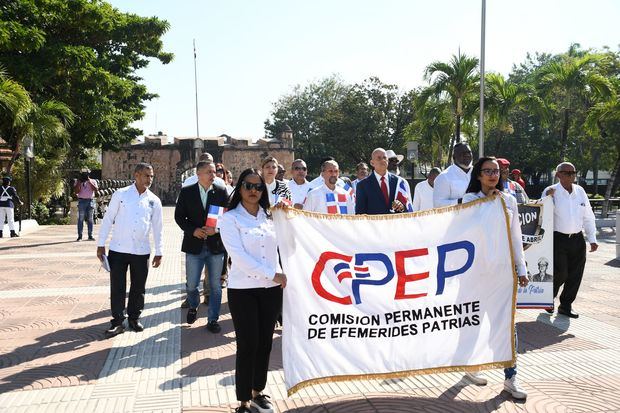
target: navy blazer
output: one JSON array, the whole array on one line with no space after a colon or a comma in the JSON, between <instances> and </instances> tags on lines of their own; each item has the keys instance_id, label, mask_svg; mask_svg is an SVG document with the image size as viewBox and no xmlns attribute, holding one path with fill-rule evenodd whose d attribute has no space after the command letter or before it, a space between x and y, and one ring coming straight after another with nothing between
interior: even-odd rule
<instances>
[{"instance_id":1,"label":"navy blazer","mask_svg":"<svg viewBox=\"0 0 620 413\"><path fill-rule=\"evenodd\" d=\"M387 173L388 178L389 198L389 204L385 204L385 199L373 171L369 176L358 183L356 189L356 214L368 214L370 215L394 213L390 211L395 197L399 178L395 175L391 173Z\"/></svg>"},{"instance_id":2,"label":"navy blazer","mask_svg":"<svg viewBox=\"0 0 620 413\"><path fill-rule=\"evenodd\" d=\"M215 254L219 254L225 251L219 232L203 240L193 236L193 232L198 228L202 228L206 222L207 214L210 205L228 207L228 195L226 189L216 184L209 190L207 204L206 208L203 208L198 183L182 188L176 203L175 212L175 220L178 226L182 229L184 233L181 250L186 253L195 254L199 254L205 244L211 253Z\"/></svg>"}]
</instances>

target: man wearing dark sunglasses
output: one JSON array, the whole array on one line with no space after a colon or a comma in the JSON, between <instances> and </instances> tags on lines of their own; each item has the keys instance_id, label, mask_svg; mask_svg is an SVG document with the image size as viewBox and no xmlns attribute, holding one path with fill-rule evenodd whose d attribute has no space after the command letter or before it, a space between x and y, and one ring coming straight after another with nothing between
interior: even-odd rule
<instances>
[{"instance_id":1,"label":"man wearing dark sunglasses","mask_svg":"<svg viewBox=\"0 0 620 413\"><path fill-rule=\"evenodd\" d=\"M590 243L590 252L595 252L598 247L596 235L595 217L585 190L580 186L574 183L576 172L574 165L568 162L562 162L556 168L556 176L560 182L545 189L542 194L552 196L554 207L554 243L553 270L554 298L558 295L559 289L563 286L558 313L573 318L578 318L579 314L573 311L572 304L576 298L583 275L586 259L586 247L583 232L585 230L587 242ZM547 311L553 314L553 309Z\"/></svg>"},{"instance_id":2,"label":"man wearing dark sunglasses","mask_svg":"<svg viewBox=\"0 0 620 413\"><path fill-rule=\"evenodd\" d=\"M311 188L310 183L306 180L307 172L307 166L304 160L300 159L295 159L292 164L292 173L293 179L288 182L288 186L291 192L293 204L295 208L302 209L304 201L308 192Z\"/></svg>"}]
</instances>

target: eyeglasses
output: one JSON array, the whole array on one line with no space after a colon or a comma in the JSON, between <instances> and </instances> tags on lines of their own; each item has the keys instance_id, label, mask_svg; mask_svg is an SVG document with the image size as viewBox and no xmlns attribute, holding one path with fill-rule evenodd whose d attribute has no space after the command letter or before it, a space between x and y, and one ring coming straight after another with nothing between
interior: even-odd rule
<instances>
[{"instance_id":1,"label":"eyeglasses","mask_svg":"<svg viewBox=\"0 0 620 413\"><path fill-rule=\"evenodd\" d=\"M575 171L558 171L558 173L561 173L565 175L572 176L576 175L578 173Z\"/></svg>"},{"instance_id":2,"label":"eyeglasses","mask_svg":"<svg viewBox=\"0 0 620 413\"><path fill-rule=\"evenodd\" d=\"M295 170L299 170L306 171L307 169L306 167L298 166L292 168Z\"/></svg>"},{"instance_id":3,"label":"eyeglasses","mask_svg":"<svg viewBox=\"0 0 620 413\"><path fill-rule=\"evenodd\" d=\"M255 183L245 182L245 180L242 184L242 187L249 191L253 189L254 189L259 192L264 191L265 187L265 185L261 183Z\"/></svg>"},{"instance_id":4,"label":"eyeglasses","mask_svg":"<svg viewBox=\"0 0 620 413\"><path fill-rule=\"evenodd\" d=\"M500 174L500 170L499 169L495 169L485 168L486 169L481 169L481 173L487 176L497 176Z\"/></svg>"}]
</instances>

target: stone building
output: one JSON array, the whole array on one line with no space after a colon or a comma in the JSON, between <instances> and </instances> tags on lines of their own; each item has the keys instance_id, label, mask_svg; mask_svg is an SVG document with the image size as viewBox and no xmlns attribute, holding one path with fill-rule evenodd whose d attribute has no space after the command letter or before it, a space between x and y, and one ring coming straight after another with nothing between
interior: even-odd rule
<instances>
[{"instance_id":1,"label":"stone building","mask_svg":"<svg viewBox=\"0 0 620 413\"><path fill-rule=\"evenodd\" d=\"M260 160L267 156L273 156L289 170L294 157L293 134L290 127L285 126L284 130L274 139L261 138L255 142L250 138L235 138L225 135L214 137L175 137L173 143L169 143L168 136L162 134L146 136L143 142L136 141L118 151L102 151L102 179L132 179L135 166L141 162L151 163L154 167L155 177L151 190L160 197L164 204L174 204L184 178L192 174L201 152L210 152L216 162L221 162L232 172L234 180L247 167L260 167Z\"/></svg>"}]
</instances>

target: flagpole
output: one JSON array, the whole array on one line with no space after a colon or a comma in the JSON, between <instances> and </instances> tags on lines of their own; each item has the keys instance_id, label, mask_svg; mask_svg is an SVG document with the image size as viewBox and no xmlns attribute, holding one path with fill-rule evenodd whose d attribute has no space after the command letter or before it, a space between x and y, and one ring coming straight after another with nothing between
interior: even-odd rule
<instances>
[{"instance_id":1,"label":"flagpole","mask_svg":"<svg viewBox=\"0 0 620 413\"><path fill-rule=\"evenodd\" d=\"M480 68L480 103L479 134L479 157L484 157L484 101L485 79L485 37L486 15L486 0L482 0L481 25L481 45Z\"/></svg>"},{"instance_id":2,"label":"flagpole","mask_svg":"<svg viewBox=\"0 0 620 413\"><path fill-rule=\"evenodd\" d=\"M196 136L197 140L200 137L199 132L199 124L198 103L197 81L197 62L196 64L197 57L196 52L195 39L193 39L194 62L195 86L195 100L196 122Z\"/></svg>"}]
</instances>

